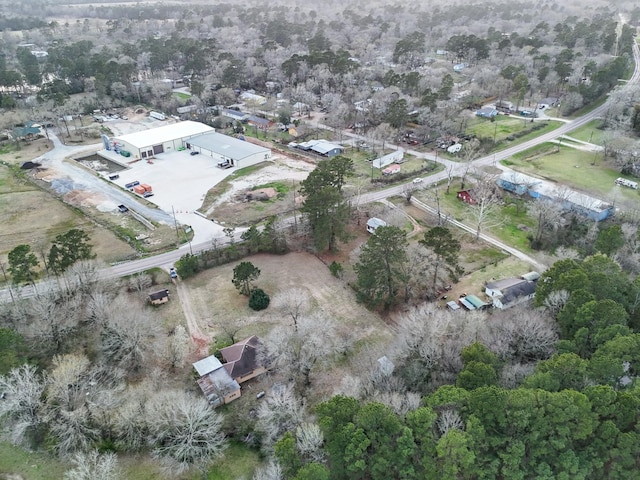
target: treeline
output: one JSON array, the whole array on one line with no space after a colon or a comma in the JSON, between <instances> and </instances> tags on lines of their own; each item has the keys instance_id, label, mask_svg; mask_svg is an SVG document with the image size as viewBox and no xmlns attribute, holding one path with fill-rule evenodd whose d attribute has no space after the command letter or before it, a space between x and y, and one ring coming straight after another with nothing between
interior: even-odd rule
<instances>
[{"instance_id":1,"label":"treeline","mask_svg":"<svg viewBox=\"0 0 640 480\"><path fill-rule=\"evenodd\" d=\"M316 478L349 479L479 479L483 478L536 479L631 479L636 477L640 462L638 456L640 441L637 430L640 395L637 390L619 391L609 386L592 386L580 391L573 390L551 391L523 388L510 390L492 386L469 390L446 385L424 400L425 405L404 415L398 415L390 407L375 402L363 404L352 398L337 396L317 407L318 422L324 435L324 451L327 457L326 465L310 466L311 462L285 437L274 449L287 478L311 478L299 474L312 468L322 472Z\"/></svg>"},{"instance_id":2,"label":"treeline","mask_svg":"<svg viewBox=\"0 0 640 480\"><path fill-rule=\"evenodd\" d=\"M60 276L76 263L83 260L89 260L95 257L92 246L89 242L90 238L87 233L80 229L72 229L67 232L56 236L47 252L44 248L39 251L46 273L55 276ZM6 272L10 274L12 283L19 285L30 283L34 285L41 272L39 271L40 261L30 245L22 244L17 246L8 253L8 266L7 270L0 264L3 273L7 282Z\"/></svg>"},{"instance_id":3,"label":"treeline","mask_svg":"<svg viewBox=\"0 0 640 480\"><path fill-rule=\"evenodd\" d=\"M287 241L282 228L276 225L276 217L270 217L261 230L255 224L241 234L241 242L235 242L234 237L234 229L226 228L225 233L228 241L223 245L219 245L215 239L212 248L196 254L187 254L175 263L178 274L183 278L188 278L205 269L235 261L256 253L269 253L282 254L288 251Z\"/></svg>"},{"instance_id":4,"label":"treeline","mask_svg":"<svg viewBox=\"0 0 640 480\"><path fill-rule=\"evenodd\" d=\"M560 260L539 279L536 304L555 321L555 329L541 318L532 321L537 312L516 312L509 321L498 314L447 321L439 311L423 309L407 315L400 322L396 350L389 353L395 365L389 370L376 366L368 382L363 379L355 390L357 398L339 395L315 407L316 421L322 433L321 453L308 451L299 435L285 434L274 447L275 457L285 479L497 479L634 479L640 466L640 390L637 385L640 351L638 308L640 304L640 282L631 279L612 259L600 254L582 260ZM423 396L417 405L414 391Z\"/></svg>"},{"instance_id":5,"label":"treeline","mask_svg":"<svg viewBox=\"0 0 640 480\"><path fill-rule=\"evenodd\" d=\"M32 17L6 17L2 16L0 19L0 29L3 31L17 31L28 30L45 27L47 24L46 22L40 19Z\"/></svg>"}]
</instances>

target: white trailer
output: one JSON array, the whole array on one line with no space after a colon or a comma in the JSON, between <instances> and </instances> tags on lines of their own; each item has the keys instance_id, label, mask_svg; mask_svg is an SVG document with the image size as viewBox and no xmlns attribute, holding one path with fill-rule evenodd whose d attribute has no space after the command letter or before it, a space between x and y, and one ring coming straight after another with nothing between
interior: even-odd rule
<instances>
[{"instance_id":1,"label":"white trailer","mask_svg":"<svg viewBox=\"0 0 640 480\"><path fill-rule=\"evenodd\" d=\"M166 118L166 116L162 113L154 111L151 111L149 114L150 117L159 120L165 120Z\"/></svg>"},{"instance_id":2,"label":"white trailer","mask_svg":"<svg viewBox=\"0 0 640 480\"><path fill-rule=\"evenodd\" d=\"M638 183L630 180L625 179L620 177L615 180L615 184L619 186L623 186L634 189L638 190Z\"/></svg>"}]
</instances>

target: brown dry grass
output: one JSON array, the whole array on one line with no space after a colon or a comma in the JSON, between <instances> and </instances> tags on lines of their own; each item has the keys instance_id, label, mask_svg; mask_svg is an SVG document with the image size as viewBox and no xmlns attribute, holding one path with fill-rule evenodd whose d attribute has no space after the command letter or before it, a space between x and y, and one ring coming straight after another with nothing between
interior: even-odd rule
<instances>
[{"instance_id":1,"label":"brown dry grass","mask_svg":"<svg viewBox=\"0 0 640 480\"><path fill-rule=\"evenodd\" d=\"M135 252L132 248L109 231L101 228L78 212L47 192L42 191L28 181L19 179L6 167L0 165L0 224L2 228L0 235L0 257L4 262L7 253L17 245L28 244L37 251L43 248L48 251L50 243L56 236L73 228L80 228L89 234L97 257L108 263L130 256Z\"/></svg>"},{"instance_id":2,"label":"brown dry grass","mask_svg":"<svg viewBox=\"0 0 640 480\"><path fill-rule=\"evenodd\" d=\"M0 161L18 165L26 161L31 160L46 153L52 149L52 143L45 138L38 138L28 143L22 142L20 144L20 148L16 149L13 143L8 144L0 148Z\"/></svg>"},{"instance_id":3,"label":"brown dry grass","mask_svg":"<svg viewBox=\"0 0 640 480\"><path fill-rule=\"evenodd\" d=\"M304 288L311 296L314 309L321 310L340 324L348 325L359 345L384 350L384 346L391 339L391 332L380 316L356 302L355 294L345 282L333 277L321 260L308 253L291 253L281 256L262 254L246 258L262 271L256 285L271 295L293 288ZM231 281L236 262L202 272L194 278L185 281L189 287L193 311L202 330L214 339L226 337L222 325L240 323L244 325L236 337L241 338L254 334L264 337L274 326L291 322L270 308L256 313L248 307L246 297L239 295ZM336 366L330 370L314 374L314 396L329 395L338 384L348 366Z\"/></svg>"}]
</instances>

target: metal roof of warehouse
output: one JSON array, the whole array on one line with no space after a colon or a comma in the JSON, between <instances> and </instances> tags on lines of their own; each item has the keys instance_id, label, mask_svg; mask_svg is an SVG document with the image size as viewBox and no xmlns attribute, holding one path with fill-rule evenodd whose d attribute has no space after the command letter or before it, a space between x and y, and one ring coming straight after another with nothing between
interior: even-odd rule
<instances>
[{"instance_id":1,"label":"metal roof of warehouse","mask_svg":"<svg viewBox=\"0 0 640 480\"><path fill-rule=\"evenodd\" d=\"M115 137L115 140L120 140L133 146L139 148L155 145L191 136L213 131L213 128L199 122L187 121L174 123L151 129Z\"/></svg>"},{"instance_id":2,"label":"metal roof of warehouse","mask_svg":"<svg viewBox=\"0 0 640 480\"><path fill-rule=\"evenodd\" d=\"M270 153L269 149L232 137L214 132L209 132L190 139L189 143L194 146L225 156L240 160L255 154L263 154Z\"/></svg>"}]
</instances>

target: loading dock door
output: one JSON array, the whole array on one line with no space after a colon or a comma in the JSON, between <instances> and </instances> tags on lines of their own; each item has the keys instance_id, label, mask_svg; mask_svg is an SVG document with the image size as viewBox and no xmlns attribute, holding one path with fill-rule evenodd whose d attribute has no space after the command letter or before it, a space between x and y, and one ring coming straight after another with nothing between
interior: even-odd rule
<instances>
[{"instance_id":1,"label":"loading dock door","mask_svg":"<svg viewBox=\"0 0 640 480\"><path fill-rule=\"evenodd\" d=\"M153 153L154 155L165 152L162 144L158 145L156 145L152 147L153 149Z\"/></svg>"}]
</instances>

